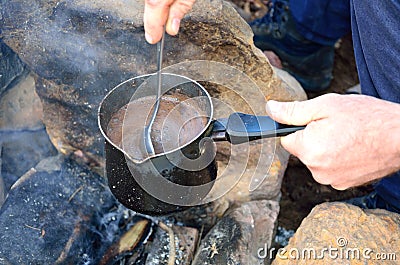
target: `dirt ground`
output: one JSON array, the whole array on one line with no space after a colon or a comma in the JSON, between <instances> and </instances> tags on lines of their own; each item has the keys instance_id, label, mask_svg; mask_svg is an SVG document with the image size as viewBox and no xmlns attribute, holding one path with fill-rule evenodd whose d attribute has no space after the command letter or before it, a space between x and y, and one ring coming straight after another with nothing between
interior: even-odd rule
<instances>
[{"instance_id":1,"label":"dirt ground","mask_svg":"<svg viewBox=\"0 0 400 265\"><path fill-rule=\"evenodd\" d=\"M335 190L329 186L317 184L312 177L311 173L301 161L295 157L291 157L283 180L282 189L282 198L280 204L281 208L278 220L278 225L288 230L296 230L302 221L309 213L314 206L323 202L344 200L363 195L371 191L371 186L355 188L344 191L339 191ZM337 42L335 53L335 61L333 75L334 77L328 90L321 93L308 94L308 98L312 98L327 93L338 93L343 94L349 88L359 83L355 62L352 43L351 33ZM265 14L267 10L267 4L268 0L230 0L237 6L237 10L242 16L248 22Z\"/></svg>"}]
</instances>

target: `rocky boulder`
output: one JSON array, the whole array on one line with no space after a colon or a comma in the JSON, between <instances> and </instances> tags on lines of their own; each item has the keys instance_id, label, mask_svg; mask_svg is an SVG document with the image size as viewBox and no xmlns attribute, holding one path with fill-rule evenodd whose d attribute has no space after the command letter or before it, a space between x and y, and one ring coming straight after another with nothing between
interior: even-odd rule
<instances>
[{"instance_id":1,"label":"rocky boulder","mask_svg":"<svg viewBox=\"0 0 400 265\"><path fill-rule=\"evenodd\" d=\"M44 128L42 121L42 105L40 100L35 91L35 86L34 77L31 73L23 77L18 77L19 82L13 81L14 85L5 91L0 97L0 131L17 131L28 130L30 131L42 129Z\"/></svg>"},{"instance_id":2,"label":"rocky boulder","mask_svg":"<svg viewBox=\"0 0 400 265\"><path fill-rule=\"evenodd\" d=\"M246 203L228 213L212 228L201 242L192 264L197 265L208 264L212 265L227 264L264 264L264 260L259 255L259 249L264 247L264 245L271 245L274 235L274 228L276 224L279 210L279 206L277 202L273 201L254 201Z\"/></svg>"},{"instance_id":3,"label":"rocky boulder","mask_svg":"<svg viewBox=\"0 0 400 265\"><path fill-rule=\"evenodd\" d=\"M277 256L272 265L289 264L384 264L398 264L398 260L400 253L400 215L398 214L379 209L369 210L364 210L355 206L343 203L326 203L316 206L309 215L305 218L300 226L285 248L274 252Z\"/></svg>"},{"instance_id":4,"label":"rocky boulder","mask_svg":"<svg viewBox=\"0 0 400 265\"><path fill-rule=\"evenodd\" d=\"M1 243L0 252L0 264L82 264L86 261L94 264L100 258L107 246L111 244L114 239L109 231L103 230L108 219L107 217L113 214L110 210L116 203L109 191L105 186L105 179L93 173L69 159L62 156L55 156L43 160L37 165L22 176L12 187L0 211L0 239ZM115 224L115 237L122 231ZM115 213L114 221L118 219Z\"/></svg>"},{"instance_id":5,"label":"rocky boulder","mask_svg":"<svg viewBox=\"0 0 400 265\"><path fill-rule=\"evenodd\" d=\"M16 82L22 76L27 72L25 64L20 60L17 54L0 39L0 99L3 93L9 88L13 86L11 85ZM1 20L1 15L0 18Z\"/></svg>"}]
</instances>

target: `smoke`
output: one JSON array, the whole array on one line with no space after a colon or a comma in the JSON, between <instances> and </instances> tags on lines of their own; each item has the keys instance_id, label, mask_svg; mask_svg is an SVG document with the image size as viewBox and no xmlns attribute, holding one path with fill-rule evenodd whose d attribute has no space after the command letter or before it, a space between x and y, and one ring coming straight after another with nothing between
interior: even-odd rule
<instances>
[{"instance_id":1,"label":"smoke","mask_svg":"<svg viewBox=\"0 0 400 265\"><path fill-rule=\"evenodd\" d=\"M97 29L99 21L96 21L96 16L89 14L80 14L78 11L69 9L66 3L60 3L54 7L50 16L42 9L42 13L37 15L32 22L32 26L36 25L43 30L30 30L26 31L26 39L27 45L24 47L37 49L35 55L42 61L47 63L43 65L40 64L32 66L38 68L35 72L48 74L44 76L50 79L63 78L64 80L74 79L82 75L95 74L98 70L99 61L103 60L107 56L99 48L98 42L96 44L94 34L99 34ZM30 53L35 52L31 50Z\"/></svg>"}]
</instances>

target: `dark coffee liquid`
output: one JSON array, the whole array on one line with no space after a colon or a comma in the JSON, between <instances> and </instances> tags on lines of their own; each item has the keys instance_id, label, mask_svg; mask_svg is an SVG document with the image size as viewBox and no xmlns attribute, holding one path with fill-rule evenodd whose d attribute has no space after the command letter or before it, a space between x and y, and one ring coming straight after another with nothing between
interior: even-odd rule
<instances>
[{"instance_id":1,"label":"dark coffee liquid","mask_svg":"<svg viewBox=\"0 0 400 265\"><path fill-rule=\"evenodd\" d=\"M161 98L159 109L151 131L151 138L154 148L156 154L167 152L183 146L196 138L201 132L207 124L208 118L202 110L199 99L191 98L179 93L175 93L171 95L166 95ZM155 100L155 96L148 96L130 102L113 114L107 127L107 135L113 143L121 148L133 158L138 160L142 160L148 157L144 144L144 127L150 121L153 110L152 109Z\"/></svg>"}]
</instances>

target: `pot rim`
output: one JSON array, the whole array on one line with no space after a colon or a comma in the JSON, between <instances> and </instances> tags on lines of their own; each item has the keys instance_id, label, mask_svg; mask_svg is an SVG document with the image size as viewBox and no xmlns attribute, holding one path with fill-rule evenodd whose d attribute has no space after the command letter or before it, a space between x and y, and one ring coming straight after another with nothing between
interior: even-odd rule
<instances>
[{"instance_id":1,"label":"pot rim","mask_svg":"<svg viewBox=\"0 0 400 265\"><path fill-rule=\"evenodd\" d=\"M213 120L214 111L214 107L212 102L211 97L207 90L200 84L196 81L188 77L181 75L170 73L162 72L163 75L170 75L174 76L181 77L193 83L200 88L207 98L207 100L210 105L210 115L206 124L202 130L190 141L183 145L179 147L163 153L152 155L140 160L133 158L126 152L120 147L115 144L107 135L102 128L101 117L102 108L104 103L110 95L114 93L118 88L131 81L137 79L146 77L149 78L158 73L146 74L130 78L120 83L110 90L104 97L101 101L98 108L97 116L97 120L100 131L103 136L112 146L120 151L133 162L136 164L142 164L149 160L170 154L182 149L191 144L198 139L207 131L211 124Z\"/></svg>"}]
</instances>

